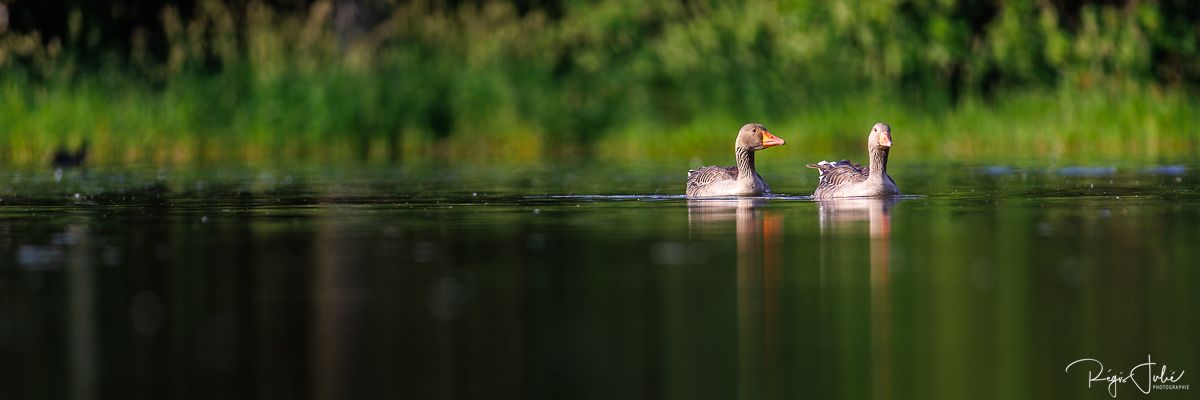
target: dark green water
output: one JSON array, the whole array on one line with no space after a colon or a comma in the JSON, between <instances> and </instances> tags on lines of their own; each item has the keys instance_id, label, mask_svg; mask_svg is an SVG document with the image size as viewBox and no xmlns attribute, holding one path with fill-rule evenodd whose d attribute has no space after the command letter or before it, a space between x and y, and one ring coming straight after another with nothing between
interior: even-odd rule
<instances>
[{"instance_id":1,"label":"dark green water","mask_svg":"<svg viewBox=\"0 0 1200 400\"><path fill-rule=\"evenodd\" d=\"M1064 370L1075 359L1095 358L1117 375L1151 358L1189 386L1200 382L1200 174L1194 166L1026 167L958 166L894 166L893 176L910 198L816 203L799 197L690 202L681 198L683 169L543 168L281 168L213 170L92 170L0 172L0 389L5 398L548 398L792 399L1108 398L1105 382L1088 387L1088 363ZM779 193L804 194L816 184L811 169L763 171ZM1195 398L1200 389L1139 391L1133 381L1116 385L1118 398Z\"/></svg>"}]
</instances>

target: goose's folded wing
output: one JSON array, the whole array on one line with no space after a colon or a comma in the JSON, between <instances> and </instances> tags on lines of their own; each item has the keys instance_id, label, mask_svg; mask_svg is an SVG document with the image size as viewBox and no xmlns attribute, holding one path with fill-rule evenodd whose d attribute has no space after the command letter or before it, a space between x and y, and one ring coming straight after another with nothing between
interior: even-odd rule
<instances>
[{"instance_id":1,"label":"goose's folded wing","mask_svg":"<svg viewBox=\"0 0 1200 400\"><path fill-rule=\"evenodd\" d=\"M716 181L735 179L737 178L736 168L730 167L708 166L688 171L687 187L702 187Z\"/></svg>"},{"instance_id":2,"label":"goose's folded wing","mask_svg":"<svg viewBox=\"0 0 1200 400\"><path fill-rule=\"evenodd\" d=\"M807 167L817 169L820 175L820 179L819 186L835 187L852 184L866 180L867 176L867 171L863 169L861 165L852 163L848 159L836 162L821 161L815 164L808 164Z\"/></svg>"}]
</instances>

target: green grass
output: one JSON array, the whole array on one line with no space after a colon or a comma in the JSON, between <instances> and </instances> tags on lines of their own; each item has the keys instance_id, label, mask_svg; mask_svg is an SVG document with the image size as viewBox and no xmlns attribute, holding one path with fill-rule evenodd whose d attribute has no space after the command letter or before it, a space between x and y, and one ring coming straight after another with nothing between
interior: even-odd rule
<instances>
[{"instance_id":1,"label":"green grass","mask_svg":"<svg viewBox=\"0 0 1200 400\"><path fill-rule=\"evenodd\" d=\"M586 157L616 162L654 160L694 164L729 163L732 137L743 122L762 122L789 143L762 157L812 160L862 157L866 133L873 122L884 121L893 125L896 159L949 161L1096 162L1114 160L1149 162L1193 160L1200 149L1200 100L1184 91L1134 85L1102 90L1029 90L1004 94L991 101L970 97L953 106L923 106L889 95L848 96L796 107L793 113L745 113L717 110L680 122L649 115L606 122L603 128L586 136L556 131L543 120L525 118L504 100L479 101L479 115L451 123L453 132L436 133L423 126L403 126L395 130L377 127L382 96L376 79L334 74L330 76L305 77L247 90L219 78L189 80L160 91L140 87L136 82L106 86L95 82L62 86L38 86L8 79L0 88L0 115L5 129L0 135L0 157L5 165L44 165L59 146L74 147L86 139L91 143L92 163L99 165L180 164L215 162L257 163L284 160L303 162L398 162L428 160L475 163L529 163L562 161Z\"/></svg>"},{"instance_id":2,"label":"green grass","mask_svg":"<svg viewBox=\"0 0 1200 400\"><path fill-rule=\"evenodd\" d=\"M158 60L132 37L130 54L114 54L112 62L84 59L73 52L87 37L43 38L39 32L0 31L0 165L43 166L57 148L91 143L90 163L98 165L299 162L313 163L442 161L466 163L540 163L591 158L610 161L645 160L690 164L730 162L730 141L743 122L761 122L790 142L762 160L861 157L866 130L877 120L893 124L897 157L973 162L1000 160L1068 162L1193 160L1197 151L1198 99L1190 80L1200 68L1200 55L1174 15L1155 6L1088 6L1078 10L1077 27L1052 4L1025 0L1004 3L986 24L972 27L955 21L978 5L952 4L913 8L900 4L845 0L727 4L613 0L599 3L569 3L555 17L537 10L521 13L505 2L450 7L422 1L387 8L382 22L352 40L344 40L331 20L332 3L320 2L300 11L277 11L259 3L201 2L190 14L168 7L161 14L166 57ZM1150 50L1171 56L1167 64L1153 65Z\"/></svg>"},{"instance_id":3,"label":"green grass","mask_svg":"<svg viewBox=\"0 0 1200 400\"><path fill-rule=\"evenodd\" d=\"M720 114L655 134L662 127L632 126L598 141L597 155L615 160L660 159L691 159L690 164L730 163L731 141L742 122L758 119L789 143L759 158L767 162L774 157L800 157L807 160L864 158L866 136L873 122L884 121L892 125L895 145L892 157L896 160L922 160L972 163L985 162L1179 162L1195 160L1200 148L1200 103L1195 96L1176 90L1131 86L1118 89L1089 91L1069 90L1034 90L1005 94L994 100L967 99L956 106L938 107L914 106L900 99L884 96L865 96L861 100L833 102L810 108L798 108L794 114L779 118L737 118Z\"/></svg>"}]
</instances>

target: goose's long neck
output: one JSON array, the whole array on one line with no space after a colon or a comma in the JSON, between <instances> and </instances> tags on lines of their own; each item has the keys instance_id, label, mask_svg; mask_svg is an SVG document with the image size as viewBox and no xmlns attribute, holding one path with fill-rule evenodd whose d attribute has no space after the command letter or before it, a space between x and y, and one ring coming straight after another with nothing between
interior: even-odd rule
<instances>
[{"instance_id":1,"label":"goose's long neck","mask_svg":"<svg viewBox=\"0 0 1200 400\"><path fill-rule=\"evenodd\" d=\"M874 147L869 150L870 161L869 162L869 172L868 179L873 180L882 181L886 171L886 166L888 158L888 149Z\"/></svg>"},{"instance_id":2,"label":"goose's long neck","mask_svg":"<svg viewBox=\"0 0 1200 400\"><path fill-rule=\"evenodd\" d=\"M738 172L738 178L741 179L750 178L754 177L756 173L755 168L755 152L752 150L739 147L735 149L736 164Z\"/></svg>"}]
</instances>

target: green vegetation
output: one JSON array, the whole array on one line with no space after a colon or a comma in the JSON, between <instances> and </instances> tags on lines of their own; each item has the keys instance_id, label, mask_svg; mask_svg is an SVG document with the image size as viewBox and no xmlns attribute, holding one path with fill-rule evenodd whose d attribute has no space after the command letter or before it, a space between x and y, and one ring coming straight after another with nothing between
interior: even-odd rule
<instances>
[{"instance_id":1,"label":"green vegetation","mask_svg":"<svg viewBox=\"0 0 1200 400\"><path fill-rule=\"evenodd\" d=\"M23 2L5 6L0 32L0 163L41 165L57 147L90 141L94 163L186 163L212 161L388 161L422 159L523 162L584 156L606 159L724 159L734 132L743 122L762 121L791 143L789 156L820 158L856 155L870 123L881 119L893 124L903 154L955 159L1179 160L1193 158L1200 146L1197 86L1200 81L1200 34L1193 22L1200 14L1189 2L1059 6L1031 0L1002 3L810 1L754 2L742 5L649 1L472 3L440 2L240 3L205 0L186 10L166 3L147 23L123 30L110 29L119 11L79 6L66 13L61 36L21 24ZM341 23L339 8L354 4L362 22Z\"/></svg>"}]
</instances>

